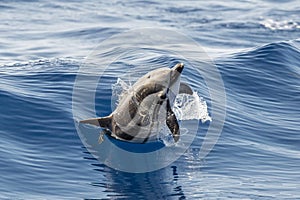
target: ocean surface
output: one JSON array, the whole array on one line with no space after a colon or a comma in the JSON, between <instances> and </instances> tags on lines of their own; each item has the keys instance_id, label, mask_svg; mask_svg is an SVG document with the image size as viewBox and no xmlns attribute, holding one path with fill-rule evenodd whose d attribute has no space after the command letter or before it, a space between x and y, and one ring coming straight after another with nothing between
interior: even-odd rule
<instances>
[{"instance_id":1,"label":"ocean surface","mask_svg":"<svg viewBox=\"0 0 300 200\"><path fill-rule=\"evenodd\" d=\"M50 1L38 0L24 1L20 0L10 1L0 1L0 194L0 199L227 199L300 199L300 4L298 0L232 1L116 1ZM124 32L145 27L164 28L174 30L186 35L201 45L220 73L226 94L226 115L221 134L215 146L204 159L197 158L205 132L211 123L199 123L200 127L191 145L179 159L167 166L156 171L144 173L129 173L110 168L93 157L83 144L77 132L72 105L72 97L75 81L79 70L94 49L107 39ZM131 62L141 63L145 66L160 66L169 67L176 61L174 57L157 53L145 58L140 54L129 58L123 57L122 62L116 62L115 70L107 71L102 80L105 81L104 89L97 88L95 107L98 116L105 116L111 112L110 100L112 93L110 86L125 72L122 67ZM187 81L207 103L208 111L211 114L213 101L203 79L197 76L188 63L183 75ZM119 51L111 51L105 58L118 56ZM164 51L164 46L158 41L155 47ZM81 113L84 117L88 117L88 113Z\"/></svg>"}]
</instances>

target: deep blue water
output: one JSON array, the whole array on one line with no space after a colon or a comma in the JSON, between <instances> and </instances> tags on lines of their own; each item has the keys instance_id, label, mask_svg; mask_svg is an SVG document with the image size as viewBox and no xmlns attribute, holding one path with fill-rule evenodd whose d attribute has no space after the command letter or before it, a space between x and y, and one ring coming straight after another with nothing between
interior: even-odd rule
<instances>
[{"instance_id":1,"label":"deep blue water","mask_svg":"<svg viewBox=\"0 0 300 200\"><path fill-rule=\"evenodd\" d=\"M1 1L0 6L0 121L0 199L161 199L211 199L222 198L251 199L300 199L300 53L300 4L296 0L278 1L234 1L223 3L216 1L195 2L183 1L112 1L102 2L92 1L84 3L80 1L31 1ZM123 172L112 169L95 159L85 148L76 132L72 110L72 92L77 73L81 65L97 44L115 34L135 28L144 27L171 28L189 36L201 44L220 71L226 91L226 117L222 133L214 148L205 159L199 160L194 158L199 150L203 133L208 128L209 123L202 124L196 138L185 154L166 168L153 172L136 174ZM208 103L209 111L211 106L208 92L204 89L205 83L190 70L185 70L185 77ZM97 90L98 102L96 107L104 110L105 114L110 114L110 105L106 106L111 93L108 87L102 92ZM109 83L113 83L122 71L108 73L104 78ZM147 60L148 64L152 62L164 64L169 62L164 56Z\"/></svg>"}]
</instances>

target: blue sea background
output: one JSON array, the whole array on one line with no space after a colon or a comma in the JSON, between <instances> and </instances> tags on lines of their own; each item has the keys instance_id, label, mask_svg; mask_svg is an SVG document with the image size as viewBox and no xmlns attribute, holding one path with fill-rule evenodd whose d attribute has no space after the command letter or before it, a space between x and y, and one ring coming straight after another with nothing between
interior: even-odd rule
<instances>
[{"instance_id":1,"label":"blue sea background","mask_svg":"<svg viewBox=\"0 0 300 200\"><path fill-rule=\"evenodd\" d=\"M300 199L300 16L300 2L295 0L235 1L102 1L29 1L5 1L0 1L0 190L0 199L206 199ZM202 45L220 71L226 91L226 118L222 133L215 147L205 159L201 160L194 159L191 155L199 149L201 132L197 133L197 137L186 153L168 167L154 172L135 174L117 171L106 166L94 158L86 149L79 138L74 125L72 110L72 91L77 72L81 64L97 44L115 34L135 28L144 27L172 28L189 36ZM193 77L193 72L186 70L185 77ZM108 99L111 94L105 91L103 98ZM208 94L200 94L204 99L209 100ZM116 79L117 74L110 74L112 78ZM103 106L109 102L97 102ZM200 81L192 80L194 85ZM202 129L206 129L208 125L204 124ZM107 105L107 114L111 111Z\"/></svg>"}]
</instances>

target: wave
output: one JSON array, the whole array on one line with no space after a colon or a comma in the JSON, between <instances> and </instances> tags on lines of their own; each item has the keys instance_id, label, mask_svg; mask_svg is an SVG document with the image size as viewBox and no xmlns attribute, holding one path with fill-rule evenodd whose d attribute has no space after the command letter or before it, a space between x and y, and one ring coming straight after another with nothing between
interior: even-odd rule
<instances>
[{"instance_id":1,"label":"wave","mask_svg":"<svg viewBox=\"0 0 300 200\"><path fill-rule=\"evenodd\" d=\"M267 44L249 51L238 53L232 56L219 61L217 63L222 72L227 94L227 125L224 132L231 132L235 134L230 136L235 138L235 140L240 141L244 140L258 144L262 141L269 145L274 146L274 145L292 150L300 150L297 145L300 141L298 122L300 118L300 108L297 106L300 101L300 81L299 76L300 69L299 65L300 61L300 53L296 41L292 42L280 42ZM242 133L236 135L236 132ZM271 149L276 151L276 148Z\"/></svg>"},{"instance_id":2,"label":"wave","mask_svg":"<svg viewBox=\"0 0 300 200\"><path fill-rule=\"evenodd\" d=\"M284 177L289 176L287 169L297 170L300 149L299 145L300 141L299 128L300 110L299 106L300 98L300 53L298 41L270 43L250 50L239 52L223 58L217 58L215 62L222 76L226 90L227 98L227 115L223 131L217 144L205 161L210 163L209 167L197 159L202 140L209 124L204 124L199 130L194 142L184 155L172 165L179 168L184 175L192 173L196 170L202 170L223 176L230 172L230 176L237 176L250 177L255 173L266 168L283 173L277 173L276 177L280 176ZM25 185L45 191L43 187L35 182L36 177L43 177L47 180L56 180L46 184L47 188L62 194L67 193L67 188L56 183L67 170L66 176L70 180L76 180L81 176L80 188L73 182L65 183L70 187L97 192L92 188L84 186L88 181L84 179L94 174L99 177L98 172L114 177L112 181L117 182L125 175L114 176L115 172L96 162L86 151L78 137L74 126L71 106L73 85L80 63L69 59L48 59L0 66L0 101L2 108L0 115L0 143L2 147L0 154L2 163L1 172L11 174L11 180L5 180L6 188L25 188L16 194L22 194L31 189ZM108 114L110 108L109 101L112 90L96 91L101 97L95 109L104 109ZM185 75L194 87L205 84L190 72ZM110 72L104 79L109 83L115 81L117 77L113 77L114 73ZM102 178L91 184L98 186L109 180ZM115 196L118 184L111 184L111 191ZM155 62L151 59L142 59L142 62ZM161 62L165 63L168 59L163 56ZM85 165L81 162L84 158L89 164ZM49 197L57 194L49 192ZM95 172L90 171L91 164ZM19 173L12 172L11 165L15 171ZM154 179L148 178L151 183ZM132 189L132 185L126 189ZM169 194L173 194L170 188ZM274 180L272 175L269 179Z\"/></svg>"},{"instance_id":3,"label":"wave","mask_svg":"<svg viewBox=\"0 0 300 200\"><path fill-rule=\"evenodd\" d=\"M239 126L239 129L245 129L251 135L260 129L251 126L257 123L261 123L260 126L265 127L272 126L271 132L274 131L273 127L277 127L280 133L276 134L267 134L272 138L276 137L288 139L287 133L292 133L298 129L299 110L298 106L300 95L299 89L300 81L300 70L299 66L300 60L300 52L297 46L297 41L283 42L272 43L250 50L241 52L215 61L221 72L226 89L228 101L227 109L230 117L227 118L227 124L231 125L231 128ZM8 105L13 105L13 102L19 100L18 104L26 104L26 102L36 102L44 101L38 105L41 107L49 106L58 108L71 115L70 105L73 83L75 79L79 64L72 60L64 59L51 59L45 60L31 61L27 63L19 63L1 66L0 70L1 74L0 79L1 80L0 91L3 100ZM5 109L1 115L6 114Z\"/></svg>"}]
</instances>

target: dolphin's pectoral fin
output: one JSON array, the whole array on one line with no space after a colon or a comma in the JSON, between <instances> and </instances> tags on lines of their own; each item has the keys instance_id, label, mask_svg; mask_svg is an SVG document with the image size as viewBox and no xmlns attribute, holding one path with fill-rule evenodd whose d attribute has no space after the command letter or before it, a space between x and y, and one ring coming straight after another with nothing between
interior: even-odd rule
<instances>
[{"instance_id":1,"label":"dolphin's pectoral fin","mask_svg":"<svg viewBox=\"0 0 300 200\"><path fill-rule=\"evenodd\" d=\"M106 117L94 118L83 120L80 121L80 123L89 124L102 127L105 128L111 129L112 119L112 115L110 115Z\"/></svg>"},{"instance_id":2,"label":"dolphin's pectoral fin","mask_svg":"<svg viewBox=\"0 0 300 200\"><path fill-rule=\"evenodd\" d=\"M186 83L181 82L180 84L179 93L185 93L191 95L193 94L193 91L190 86Z\"/></svg>"},{"instance_id":3,"label":"dolphin's pectoral fin","mask_svg":"<svg viewBox=\"0 0 300 200\"><path fill-rule=\"evenodd\" d=\"M177 142L179 139L180 135L180 131L178 122L176 117L174 113L171 108L169 100L167 100L167 110L166 123L172 134L175 142Z\"/></svg>"}]
</instances>

